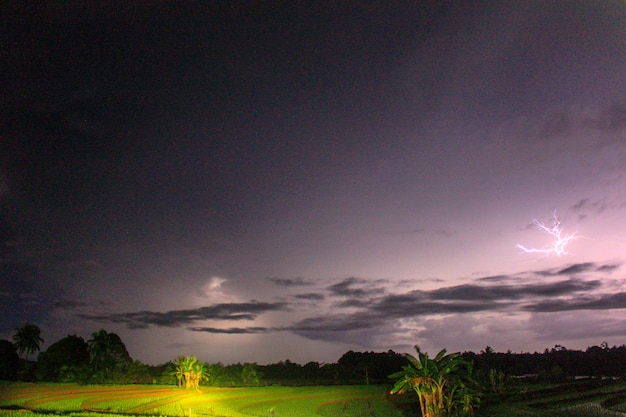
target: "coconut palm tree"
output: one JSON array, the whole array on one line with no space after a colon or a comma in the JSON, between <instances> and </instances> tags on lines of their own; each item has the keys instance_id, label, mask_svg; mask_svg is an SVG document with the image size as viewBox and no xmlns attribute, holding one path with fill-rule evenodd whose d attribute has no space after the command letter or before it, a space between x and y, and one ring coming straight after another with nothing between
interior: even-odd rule
<instances>
[{"instance_id":1,"label":"coconut palm tree","mask_svg":"<svg viewBox=\"0 0 626 417\"><path fill-rule=\"evenodd\" d=\"M17 351L21 354L26 353L27 359L29 355L40 350L40 344L44 342L40 335L41 331L39 327L32 323L28 323L16 330L16 333L13 337Z\"/></svg>"},{"instance_id":2,"label":"coconut palm tree","mask_svg":"<svg viewBox=\"0 0 626 417\"><path fill-rule=\"evenodd\" d=\"M409 362L402 370L389 376L397 380L391 392L392 394L405 392L409 390L414 390L418 397L423 417L446 417L469 415L473 414L473 406L478 402L478 397L471 383L471 377L472 369L471 364L461 359L458 353L446 354L446 349L442 350L432 359L416 345L417 358L407 353L406 357Z\"/></svg>"}]
</instances>

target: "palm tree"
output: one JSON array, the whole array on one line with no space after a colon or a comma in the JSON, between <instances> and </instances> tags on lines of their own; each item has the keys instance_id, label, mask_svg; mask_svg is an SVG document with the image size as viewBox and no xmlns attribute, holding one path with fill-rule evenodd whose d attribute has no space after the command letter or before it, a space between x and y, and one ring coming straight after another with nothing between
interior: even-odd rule
<instances>
[{"instance_id":1,"label":"palm tree","mask_svg":"<svg viewBox=\"0 0 626 417\"><path fill-rule=\"evenodd\" d=\"M193 388L198 389L201 381L208 379L207 370L206 366L203 362L199 362L195 356L179 356L175 363L176 368L173 374L176 376L178 384L181 388L183 386L187 389Z\"/></svg>"},{"instance_id":2,"label":"palm tree","mask_svg":"<svg viewBox=\"0 0 626 417\"><path fill-rule=\"evenodd\" d=\"M109 333L102 329L92 334L92 339L87 342L90 359L90 362L95 370L97 371L104 367L104 363L108 358L110 354L111 348Z\"/></svg>"},{"instance_id":3,"label":"palm tree","mask_svg":"<svg viewBox=\"0 0 626 417\"><path fill-rule=\"evenodd\" d=\"M40 350L40 343L44 342L40 335L41 331L37 325L30 323L28 323L16 330L16 333L13 337L17 351L21 354L26 353L27 359L29 355Z\"/></svg>"},{"instance_id":4,"label":"palm tree","mask_svg":"<svg viewBox=\"0 0 626 417\"><path fill-rule=\"evenodd\" d=\"M391 392L392 394L405 392L409 390L414 390L418 397L423 417L461 416L473 414L473 405L478 402L478 398L471 384L471 378L472 368L471 364L461 359L459 353L446 354L446 349L441 350L432 360L416 344L415 348L418 354L417 358L409 354L405 355L410 364L403 367L402 371L392 374L390 378L398 379Z\"/></svg>"}]
</instances>

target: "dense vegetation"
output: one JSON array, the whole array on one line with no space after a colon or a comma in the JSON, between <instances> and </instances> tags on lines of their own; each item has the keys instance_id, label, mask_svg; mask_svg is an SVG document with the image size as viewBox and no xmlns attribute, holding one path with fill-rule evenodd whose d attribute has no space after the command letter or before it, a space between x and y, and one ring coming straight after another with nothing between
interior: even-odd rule
<instances>
[{"instance_id":1,"label":"dense vegetation","mask_svg":"<svg viewBox=\"0 0 626 417\"><path fill-rule=\"evenodd\" d=\"M626 345L610 347L605 343L582 350L571 350L559 345L540 353L499 353L488 347L478 353L470 352L448 354L444 349L432 359L416 345L417 356L399 354L390 350L386 352L346 352L336 363L324 364L311 362L301 365L287 360L272 364L241 363L228 365L203 363L194 356L182 356L158 366L149 366L131 358L119 335L100 329L87 341L77 335L70 335L52 344L33 361L29 359L43 341L38 326L27 324L16 331L13 341L0 340L0 379L37 382L76 383L84 386L96 384L150 384L159 392L166 392L158 384L196 396L203 392L200 386L221 388L279 386L377 386L389 395L376 397L383 408L390 407L407 415L421 415L427 417L449 417L475 414L486 416L515 415L539 416L548 415L592 415L607 416L626 411L623 399L626 388L617 381L626 375ZM379 415L371 408L372 398L360 397L362 414ZM342 400L339 415L349 416L347 409L357 403ZM283 404L281 408L297 407ZM325 410L333 409L334 405L328 405Z\"/></svg>"},{"instance_id":2,"label":"dense vegetation","mask_svg":"<svg viewBox=\"0 0 626 417\"><path fill-rule=\"evenodd\" d=\"M143 384L152 383L176 385L181 383L181 374L177 375L177 361L189 356L182 356L172 361L156 366L147 365L131 358L124 344L118 335L102 330L93 333L91 339L87 341L77 335L70 335L52 344L33 361L27 358L38 350L42 340L37 326L28 324L17 330L13 343L0 339L0 379L48 382L75 382L83 384L104 383L124 384L128 383ZM194 366L201 366L203 376L197 383L205 386L236 387L268 385L301 385L390 384L396 381L388 375L398 372L409 364L410 358L390 350L386 352L347 352L335 363L321 364L317 362L309 362L303 365L287 360L272 364L243 363L224 365L220 363L210 364L197 361ZM559 345L542 353L499 353L488 347L478 353L464 351L459 358L472 364L475 379L497 391L506 380L513 376L525 376L545 381L560 382L576 376L592 376L621 377L626 375L626 345L610 347L605 343L584 350L571 350ZM20 360L18 352L26 355Z\"/></svg>"},{"instance_id":3,"label":"dense vegetation","mask_svg":"<svg viewBox=\"0 0 626 417\"><path fill-rule=\"evenodd\" d=\"M397 381L392 390L392 394L414 391L418 398L421 415L425 417L457 417L473 415L474 409L479 404L479 386L474 379L472 363L462 360L459 354L447 354L445 349L441 351L432 359L417 346L415 346L418 356L406 355L409 362L402 370L392 375Z\"/></svg>"},{"instance_id":4,"label":"dense vegetation","mask_svg":"<svg viewBox=\"0 0 626 417\"><path fill-rule=\"evenodd\" d=\"M489 346L478 354L471 352L466 352L462 355L464 359L475 364L475 368L485 371L495 369L507 375L533 375L539 379L561 381L568 377L581 376L598 376L621 377L626 376L626 345L609 347L605 342L598 346L588 347L585 351L579 350L571 350L559 345L551 349L547 349L542 353L514 353L510 352L502 353L494 352Z\"/></svg>"}]
</instances>

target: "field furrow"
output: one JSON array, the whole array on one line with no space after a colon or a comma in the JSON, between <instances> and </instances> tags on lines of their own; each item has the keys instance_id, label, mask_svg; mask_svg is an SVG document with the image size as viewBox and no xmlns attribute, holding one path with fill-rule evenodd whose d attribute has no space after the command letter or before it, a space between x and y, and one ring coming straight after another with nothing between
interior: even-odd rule
<instances>
[{"instance_id":1,"label":"field furrow","mask_svg":"<svg viewBox=\"0 0 626 417\"><path fill-rule=\"evenodd\" d=\"M332 401L341 412L340 417L353 417L365 415L369 417L398 416L392 406L383 404L386 388L371 386L264 387L254 388L202 388L196 391L189 391L175 387L151 386L81 386L69 384L48 384L40 386L23 384L8 384L3 386L0 395L0 413L1 417L27 412L32 416L56 414L72 417L125 416L142 416L155 415L171 417L209 417L216 416L227 417L266 416L289 417L320 417L319 410L332 411L328 406ZM384 411L375 411L376 406ZM325 411L324 416L333 416Z\"/></svg>"},{"instance_id":2,"label":"field furrow","mask_svg":"<svg viewBox=\"0 0 626 417\"><path fill-rule=\"evenodd\" d=\"M190 392L182 392L165 398L161 398L157 400L152 400L145 404L126 410L126 413L131 414L140 414L153 409L184 400L184 399L196 397L203 394L196 392L188 393Z\"/></svg>"}]
</instances>

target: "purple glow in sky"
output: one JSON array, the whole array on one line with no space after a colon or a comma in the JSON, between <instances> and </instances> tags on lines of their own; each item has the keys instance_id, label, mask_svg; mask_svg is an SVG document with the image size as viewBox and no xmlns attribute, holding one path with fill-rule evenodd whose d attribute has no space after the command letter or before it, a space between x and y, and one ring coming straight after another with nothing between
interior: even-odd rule
<instances>
[{"instance_id":1,"label":"purple glow in sky","mask_svg":"<svg viewBox=\"0 0 626 417\"><path fill-rule=\"evenodd\" d=\"M209 362L336 361L346 350L410 352L416 343L426 351L457 350L540 351L558 344L571 348L626 342L626 4L622 2L387 2L279 3L267 2L84 2L2 3L2 81L0 126L0 337L9 338L26 320L39 325L47 345L71 333L85 337L102 328L119 334L133 358L156 365L187 353ZM542 248L575 232L559 256L523 252L517 247ZM560 227L552 230L550 217L557 209ZM532 219L540 219L548 230L538 231Z\"/></svg>"}]
</instances>

